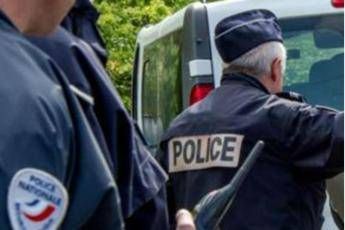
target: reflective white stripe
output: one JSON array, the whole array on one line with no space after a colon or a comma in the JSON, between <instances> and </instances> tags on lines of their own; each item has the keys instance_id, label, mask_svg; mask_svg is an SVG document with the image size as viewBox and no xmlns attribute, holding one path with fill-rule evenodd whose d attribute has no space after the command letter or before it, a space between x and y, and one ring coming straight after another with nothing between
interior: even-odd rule
<instances>
[{"instance_id":1,"label":"reflective white stripe","mask_svg":"<svg viewBox=\"0 0 345 230\"><path fill-rule=\"evenodd\" d=\"M190 76L192 77L196 76L211 75L212 73L212 71L211 60L207 59L197 59L189 62L189 66Z\"/></svg>"},{"instance_id":2,"label":"reflective white stripe","mask_svg":"<svg viewBox=\"0 0 345 230\"><path fill-rule=\"evenodd\" d=\"M217 38L221 37L226 34L232 32L232 31L244 26L258 22L270 21L274 21L274 19L257 19L241 24L228 29L228 30L225 31L215 37L215 39L219 39Z\"/></svg>"},{"instance_id":3,"label":"reflective white stripe","mask_svg":"<svg viewBox=\"0 0 345 230\"><path fill-rule=\"evenodd\" d=\"M70 88L72 91L74 93L80 98L82 99L93 106L94 104L94 98L91 96L78 89L78 88L73 85L70 85Z\"/></svg>"}]
</instances>

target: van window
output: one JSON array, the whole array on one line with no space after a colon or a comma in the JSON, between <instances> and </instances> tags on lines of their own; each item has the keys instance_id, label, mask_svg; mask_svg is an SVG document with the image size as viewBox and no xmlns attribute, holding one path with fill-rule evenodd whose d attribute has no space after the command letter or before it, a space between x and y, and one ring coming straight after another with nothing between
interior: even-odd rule
<instances>
[{"instance_id":1,"label":"van window","mask_svg":"<svg viewBox=\"0 0 345 230\"><path fill-rule=\"evenodd\" d=\"M143 132L150 146L154 149L158 144L163 131L167 129L171 121L182 111L181 80L181 54L180 50L181 44L181 31L176 31L152 43L144 48L144 65L143 72L142 95L142 112Z\"/></svg>"},{"instance_id":2,"label":"van window","mask_svg":"<svg viewBox=\"0 0 345 230\"><path fill-rule=\"evenodd\" d=\"M344 28L343 15L326 16L307 18L292 19L280 21L284 34L284 43L287 49L288 56L286 73L285 78L285 89L300 93L306 97L308 103L318 105L329 106L338 109L343 110L344 96L344 71L343 67L344 61L344 37L343 30Z\"/></svg>"}]
</instances>

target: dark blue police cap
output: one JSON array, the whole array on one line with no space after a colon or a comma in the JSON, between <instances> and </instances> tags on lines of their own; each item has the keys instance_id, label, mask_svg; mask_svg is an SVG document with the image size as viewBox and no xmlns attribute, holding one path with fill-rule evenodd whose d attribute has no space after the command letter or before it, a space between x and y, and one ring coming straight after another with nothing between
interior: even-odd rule
<instances>
[{"instance_id":1,"label":"dark blue police cap","mask_svg":"<svg viewBox=\"0 0 345 230\"><path fill-rule=\"evenodd\" d=\"M230 62L263 43L273 41L283 42L281 30L276 17L273 13L267 10L251 10L225 18L216 26L215 33L215 42L218 50L224 62Z\"/></svg>"}]
</instances>

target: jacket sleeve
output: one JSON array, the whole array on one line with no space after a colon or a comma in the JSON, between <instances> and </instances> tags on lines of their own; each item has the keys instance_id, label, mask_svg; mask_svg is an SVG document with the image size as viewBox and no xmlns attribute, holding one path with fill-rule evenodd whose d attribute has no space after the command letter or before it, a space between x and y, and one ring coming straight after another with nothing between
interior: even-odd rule
<instances>
[{"instance_id":1,"label":"jacket sleeve","mask_svg":"<svg viewBox=\"0 0 345 230\"><path fill-rule=\"evenodd\" d=\"M274 106L270 114L283 118L279 121L283 123L283 134L280 143L285 149L284 153L299 175L299 177L309 180L316 180L329 178L343 172L344 152L344 135L343 131L344 123L344 113L328 109L311 106L305 103L292 102L285 100L280 100L283 101L282 106Z\"/></svg>"},{"instance_id":2,"label":"jacket sleeve","mask_svg":"<svg viewBox=\"0 0 345 230\"><path fill-rule=\"evenodd\" d=\"M172 185L172 178L170 177L167 182L165 187L166 191L168 214L168 218L170 229L174 229L175 221L175 215L177 211L175 197ZM167 140L163 140L160 144L156 155L156 158L159 163L168 175L169 172L168 167L168 159L167 144Z\"/></svg>"},{"instance_id":3,"label":"jacket sleeve","mask_svg":"<svg viewBox=\"0 0 345 230\"><path fill-rule=\"evenodd\" d=\"M133 211L125 220L126 229L141 229L145 230L154 229L169 229L168 220L168 211L166 201L166 189L165 187L167 176L156 160L151 156L145 144L145 139L143 139L139 130L136 131L134 136L136 155L137 159L136 162L140 163L140 171L137 171L136 176L142 176L137 178L137 182L133 184L140 193L141 191L141 196L133 194L132 199L126 199L126 201L137 200L138 204Z\"/></svg>"},{"instance_id":4,"label":"jacket sleeve","mask_svg":"<svg viewBox=\"0 0 345 230\"><path fill-rule=\"evenodd\" d=\"M157 195L147 202L133 213L130 217L125 220L126 229L129 230L134 229L132 230L140 229L144 230L163 229L169 229L169 225L166 195L166 188L163 186Z\"/></svg>"},{"instance_id":5,"label":"jacket sleeve","mask_svg":"<svg viewBox=\"0 0 345 230\"><path fill-rule=\"evenodd\" d=\"M1 110L0 117L0 204L0 213L5 214L0 216L0 225L5 228L8 223L6 207L6 200L9 184L17 172L22 169L29 168L33 168L47 172L55 177L63 184L66 182L66 167L72 145L71 141L73 135L71 121L67 111L67 107L62 94L61 88L42 77L42 73L34 69L27 69L24 64L2 61L0 79L2 83L0 85L0 106ZM32 81L35 77L38 81Z\"/></svg>"}]
</instances>

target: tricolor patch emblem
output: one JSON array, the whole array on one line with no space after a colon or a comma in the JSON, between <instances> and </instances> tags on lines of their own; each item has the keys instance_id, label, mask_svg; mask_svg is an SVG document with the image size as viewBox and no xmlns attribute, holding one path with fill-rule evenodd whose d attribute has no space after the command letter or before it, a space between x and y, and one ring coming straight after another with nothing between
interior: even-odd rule
<instances>
[{"instance_id":1,"label":"tricolor patch emblem","mask_svg":"<svg viewBox=\"0 0 345 230\"><path fill-rule=\"evenodd\" d=\"M37 229L47 230L52 229L58 229L65 216L68 204L68 195L63 185L53 176L43 171L31 168L27 168L16 173L11 182L8 193L8 213L11 225L14 230Z\"/></svg>"}]
</instances>

